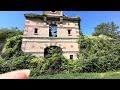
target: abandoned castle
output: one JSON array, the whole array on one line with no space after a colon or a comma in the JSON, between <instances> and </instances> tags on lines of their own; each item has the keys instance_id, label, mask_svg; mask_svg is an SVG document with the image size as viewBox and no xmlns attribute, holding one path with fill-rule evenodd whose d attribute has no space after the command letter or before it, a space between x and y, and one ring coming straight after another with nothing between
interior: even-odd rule
<instances>
[{"instance_id":1,"label":"abandoned castle","mask_svg":"<svg viewBox=\"0 0 120 90\"><path fill-rule=\"evenodd\" d=\"M78 55L79 52L78 45L77 41L79 37L80 23L80 18L78 17L69 17L64 15L63 12L64 11L43 11L43 14L24 14L25 18L26 18L25 27L22 43L22 51L26 53L30 53L38 57L44 57L45 51L47 47L54 46L60 47L64 56L69 59L76 59Z\"/></svg>"}]
</instances>

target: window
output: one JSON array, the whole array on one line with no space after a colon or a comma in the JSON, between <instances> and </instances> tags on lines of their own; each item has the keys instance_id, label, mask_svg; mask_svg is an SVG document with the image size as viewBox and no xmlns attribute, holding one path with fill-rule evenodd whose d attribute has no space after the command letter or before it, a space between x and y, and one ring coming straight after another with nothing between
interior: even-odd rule
<instances>
[{"instance_id":1,"label":"window","mask_svg":"<svg viewBox=\"0 0 120 90\"><path fill-rule=\"evenodd\" d=\"M57 25L55 24L50 24L49 27L49 37L57 37Z\"/></svg>"},{"instance_id":2,"label":"window","mask_svg":"<svg viewBox=\"0 0 120 90\"><path fill-rule=\"evenodd\" d=\"M38 30L39 29L35 28L34 33L37 34L38 34Z\"/></svg>"},{"instance_id":3,"label":"window","mask_svg":"<svg viewBox=\"0 0 120 90\"><path fill-rule=\"evenodd\" d=\"M73 55L70 55L70 59L73 59Z\"/></svg>"},{"instance_id":4,"label":"window","mask_svg":"<svg viewBox=\"0 0 120 90\"><path fill-rule=\"evenodd\" d=\"M68 30L68 35L71 35L71 30Z\"/></svg>"}]
</instances>

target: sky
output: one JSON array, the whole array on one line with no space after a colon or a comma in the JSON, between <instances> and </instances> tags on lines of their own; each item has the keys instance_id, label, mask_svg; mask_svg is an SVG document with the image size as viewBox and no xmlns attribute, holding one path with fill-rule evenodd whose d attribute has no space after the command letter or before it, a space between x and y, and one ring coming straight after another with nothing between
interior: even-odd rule
<instances>
[{"instance_id":1,"label":"sky","mask_svg":"<svg viewBox=\"0 0 120 90\"><path fill-rule=\"evenodd\" d=\"M113 21L116 25L120 27L120 11L63 11L66 16L67 16L73 17L80 16L81 20L81 28L84 35L92 35L93 31L94 33L94 28L98 25L104 22L105 23L111 22ZM29 13L42 14L43 11L0 11L0 28L7 28L16 27L20 30L24 30L25 26L25 19L24 14ZM120 31L120 28L119 29Z\"/></svg>"}]
</instances>

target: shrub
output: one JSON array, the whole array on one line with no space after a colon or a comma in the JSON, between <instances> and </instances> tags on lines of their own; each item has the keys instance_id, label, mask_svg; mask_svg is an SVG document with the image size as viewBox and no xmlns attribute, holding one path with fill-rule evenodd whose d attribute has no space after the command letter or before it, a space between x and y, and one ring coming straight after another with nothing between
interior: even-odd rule
<instances>
[{"instance_id":1,"label":"shrub","mask_svg":"<svg viewBox=\"0 0 120 90\"><path fill-rule=\"evenodd\" d=\"M21 50L22 37L20 34L19 36L15 36L8 39L7 40L2 51L1 57L8 60L11 59L12 59L13 56L17 56L16 57L20 55L22 53L20 52Z\"/></svg>"},{"instance_id":2,"label":"shrub","mask_svg":"<svg viewBox=\"0 0 120 90\"><path fill-rule=\"evenodd\" d=\"M30 67L28 68L35 68L39 66L39 68L40 66L41 68L44 63L46 61L41 58L36 57L34 58L30 61Z\"/></svg>"},{"instance_id":3,"label":"shrub","mask_svg":"<svg viewBox=\"0 0 120 90\"><path fill-rule=\"evenodd\" d=\"M17 57L14 57L11 61L11 70L22 69L27 69L32 66L29 65L31 65L30 62L34 57L30 56L32 55L26 54L25 55Z\"/></svg>"},{"instance_id":4,"label":"shrub","mask_svg":"<svg viewBox=\"0 0 120 90\"><path fill-rule=\"evenodd\" d=\"M111 39L95 37L96 38L92 37L84 37L84 41L83 42L87 44L87 47L85 48L80 48L81 51L79 59L82 63L81 62L81 67L77 68L79 69L80 68L82 72L104 72L114 70L119 70L120 68L120 45L118 44L113 43L113 41Z\"/></svg>"},{"instance_id":5,"label":"shrub","mask_svg":"<svg viewBox=\"0 0 120 90\"><path fill-rule=\"evenodd\" d=\"M55 73L59 73L65 70L64 66L67 65L68 61L63 55L59 54L54 54L50 59L49 57L46 61L45 59L45 62L42 67L40 72L43 74L50 74Z\"/></svg>"}]
</instances>

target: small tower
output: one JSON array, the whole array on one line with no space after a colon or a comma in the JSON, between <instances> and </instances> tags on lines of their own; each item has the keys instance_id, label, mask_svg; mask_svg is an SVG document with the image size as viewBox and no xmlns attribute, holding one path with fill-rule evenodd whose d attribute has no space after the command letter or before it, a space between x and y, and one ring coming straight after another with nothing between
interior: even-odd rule
<instances>
[{"instance_id":1,"label":"small tower","mask_svg":"<svg viewBox=\"0 0 120 90\"><path fill-rule=\"evenodd\" d=\"M78 45L77 41L79 37L79 32L80 18L78 17L70 17L63 15L63 11L43 11L43 14L39 15L40 14L26 14L24 15L26 19L25 26L25 28L22 43L22 51L26 53L30 53L38 57L44 57L45 51L47 47L54 46L60 47L62 49L63 53L64 56L69 59L76 59L79 52Z\"/></svg>"}]
</instances>

